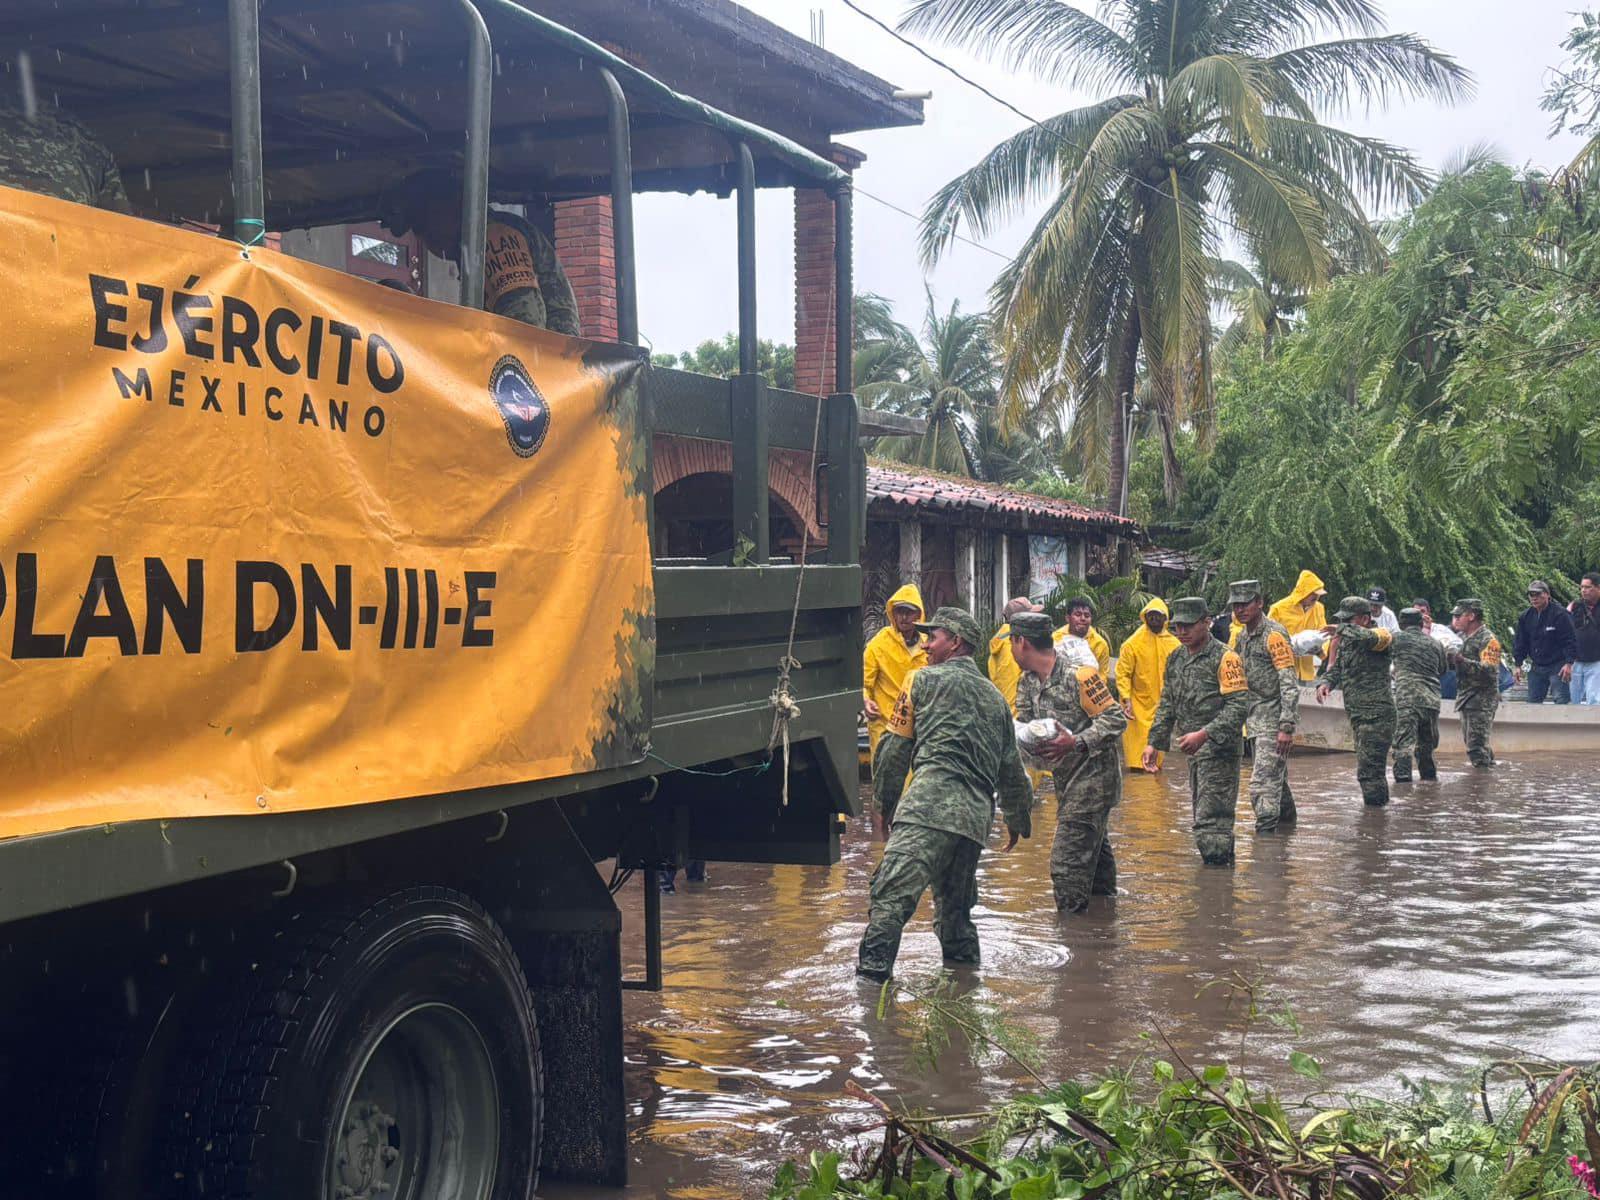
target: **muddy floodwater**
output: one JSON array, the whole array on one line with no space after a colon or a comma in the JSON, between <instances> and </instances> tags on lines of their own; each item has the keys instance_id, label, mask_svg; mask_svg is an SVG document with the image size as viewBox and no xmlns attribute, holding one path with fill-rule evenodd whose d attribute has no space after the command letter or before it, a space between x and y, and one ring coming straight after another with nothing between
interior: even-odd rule
<instances>
[{"instance_id":1,"label":"muddy floodwater","mask_svg":"<svg viewBox=\"0 0 1600 1200\"><path fill-rule=\"evenodd\" d=\"M984 951L978 993L1040 1039L1050 1079L1097 1071L1149 1051L1157 1027L1191 1060L1239 1060L1239 1012L1210 981L1240 973L1291 1005L1304 1030L1294 1039L1268 1024L1244 1046L1250 1069L1297 1092L1309 1089L1284 1063L1291 1044L1322 1061L1330 1088L1395 1090L1397 1074L1444 1079L1514 1050L1588 1062L1600 1048L1600 758L1532 758L1473 774L1460 758L1445 758L1439 782L1398 787L1387 810L1362 808L1349 755L1303 756L1292 763L1301 821L1292 831L1256 838L1241 794L1237 865L1232 871L1202 868L1192 847L1181 761L1159 778L1132 776L1113 825L1121 895L1070 919L1055 916L1046 861L1054 824L1053 799L1036 808L1034 836L1010 855L984 854L976 919ZM908 1018L876 1014L877 990L852 975L871 871L881 851L863 817L849 827L841 864L831 869L711 864L708 881L663 898L666 991L625 994L632 1195L712 1198L765 1195L765 1180L781 1161L833 1143L871 1118L844 1090L847 1080L910 1104L955 1114L993 1104L1021 1085L1016 1071L953 1049L933 1072L917 1066ZM903 941L898 973L925 976L941 963L926 901ZM628 969L643 974L638 885L623 898ZM550 1187L541 1194L559 1199L595 1193Z\"/></svg>"}]
</instances>

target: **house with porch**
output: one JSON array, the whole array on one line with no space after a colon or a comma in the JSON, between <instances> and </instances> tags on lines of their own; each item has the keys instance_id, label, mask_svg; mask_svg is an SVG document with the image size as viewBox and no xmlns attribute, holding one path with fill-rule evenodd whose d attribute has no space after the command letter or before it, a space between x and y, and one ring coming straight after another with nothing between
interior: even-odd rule
<instances>
[{"instance_id":1,"label":"house with porch","mask_svg":"<svg viewBox=\"0 0 1600 1200\"><path fill-rule=\"evenodd\" d=\"M871 629L883 624L886 598L902 583L917 583L930 610L949 603L969 607L981 621L995 620L1007 599L1021 594L1043 601L1065 576L1099 582L1129 572L1142 531L1133 519L1001 485L963 478L884 460L870 460L867 475L866 539L862 550L865 620Z\"/></svg>"}]
</instances>

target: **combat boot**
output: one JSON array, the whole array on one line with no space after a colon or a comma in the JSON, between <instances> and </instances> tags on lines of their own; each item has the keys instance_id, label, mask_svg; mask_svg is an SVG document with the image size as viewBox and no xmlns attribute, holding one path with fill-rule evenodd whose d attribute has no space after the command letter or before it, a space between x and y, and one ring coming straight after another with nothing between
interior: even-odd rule
<instances>
[{"instance_id":1,"label":"combat boot","mask_svg":"<svg viewBox=\"0 0 1600 1200\"><path fill-rule=\"evenodd\" d=\"M1432 760L1423 760L1419 759L1418 766L1418 776L1421 781L1433 781L1437 779L1437 772L1435 764Z\"/></svg>"},{"instance_id":2,"label":"combat boot","mask_svg":"<svg viewBox=\"0 0 1600 1200\"><path fill-rule=\"evenodd\" d=\"M1371 807L1381 807L1387 805L1390 799L1387 787L1380 785L1363 789L1364 805Z\"/></svg>"},{"instance_id":3,"label":"combat boot","mask_svg":"<svg viewBox=\"0 0 1600 1200\"><path fill-rule=\"evenodd\" d=\"M1408 783L1412 781L1412 761L1409 756L1404 758L1395 758L1393 766L1393 778L1396 783Z\"/></svg>"}]
</instances>

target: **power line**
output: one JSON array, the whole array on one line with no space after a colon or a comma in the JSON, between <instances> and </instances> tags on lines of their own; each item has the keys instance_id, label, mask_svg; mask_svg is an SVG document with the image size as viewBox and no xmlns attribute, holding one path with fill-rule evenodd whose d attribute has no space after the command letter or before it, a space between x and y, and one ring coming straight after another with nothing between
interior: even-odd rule
<instances>
[{"instance_id":1,"label":"power line","mask_svg":"<svg viewBox=\"0 0 1600 1200\"><path fill-rule=\"evenodd\" d=\"M854 193L871 200L882 206L921 224L921 218L914 213L892 202L865 190L857 185L853 185ZM954 239L1008 263L1012 261L1011 256L975 240L957 233L952 233Z\"/></svg>"},{"instance_id":2,"label":"power line","mask_svg":"<svg viewBox=\"0 0 1600 1200\"><path fill-rule=\"evenodd\" d=\"M854 0L839 0L843 5L954 77L1019 117L1035 128L1082 155L1088 156L1087 148L1071 140L930 51L878 17L864 9ZM1143 188L1164 200L1170 200L1181 205L1194 205L1194 201L1175 192L1170 194L1125 168L1117 168L1118 172L1135 185ZM1254 238L1253 233L1213 210L1208 217L1247 238Z\"/></svg>"}]
</instances>

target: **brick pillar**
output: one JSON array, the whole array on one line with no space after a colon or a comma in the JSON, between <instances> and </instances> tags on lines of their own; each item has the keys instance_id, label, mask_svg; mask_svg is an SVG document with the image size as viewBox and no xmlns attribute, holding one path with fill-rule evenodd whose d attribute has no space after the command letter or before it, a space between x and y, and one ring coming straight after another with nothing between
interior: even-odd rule
<instances>
[{"instance_id":1,"label":"brick pillar","mask_svg":"<svg viewBox=\"0 0 1600 1200\"><path fill-rule=\"evenodd\" d=\"M835 219L833 202L826 192L814 189L795 189L795 304L796 390L805 394L829 394L834 390L835 370L834 318L835 314Z\"/></svg>"},{"instance_id":2,"label":"brick pillar","mask_svg":"<svg viewBox=\"0 0 1600 1200\"><path fill-rule=\"evenodd\" d=\"M558 257L572 286L579 310L581 330L585 336L603 340L616 340L618 333L615 250L612 221L612 202L609 195L561 201L555 204L555 244Z\"/></svg>"}]
</instances>

